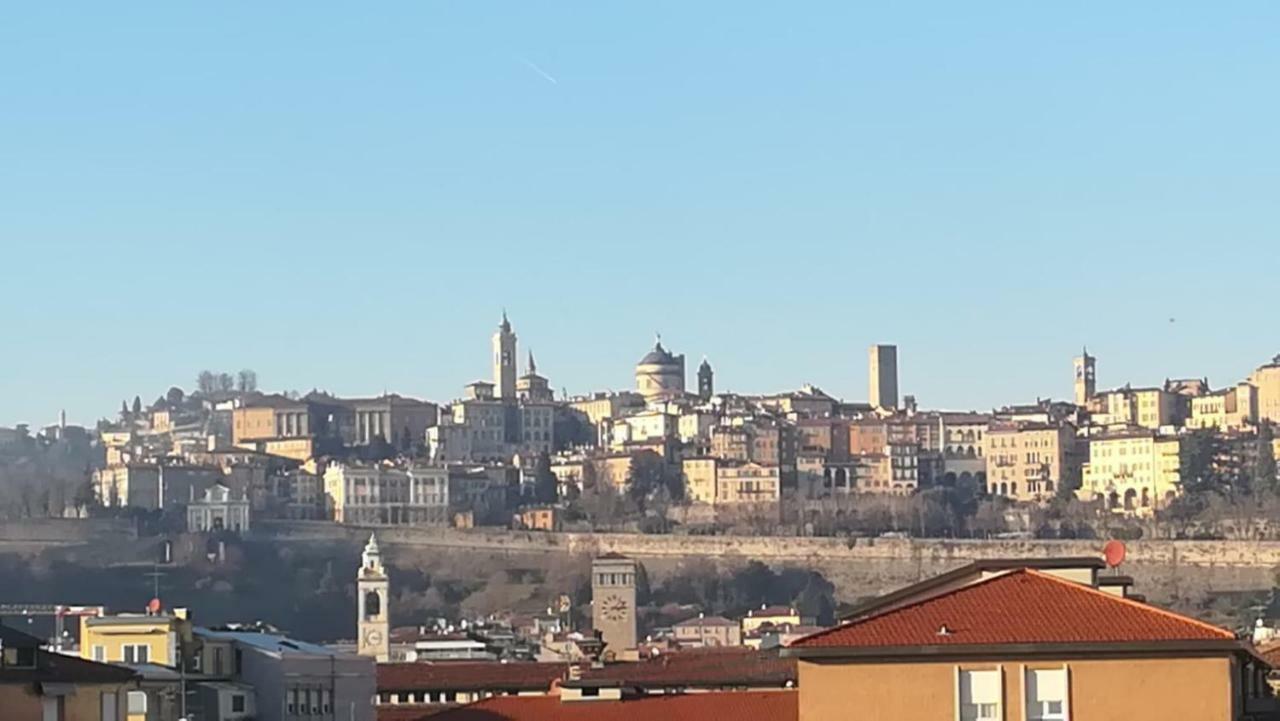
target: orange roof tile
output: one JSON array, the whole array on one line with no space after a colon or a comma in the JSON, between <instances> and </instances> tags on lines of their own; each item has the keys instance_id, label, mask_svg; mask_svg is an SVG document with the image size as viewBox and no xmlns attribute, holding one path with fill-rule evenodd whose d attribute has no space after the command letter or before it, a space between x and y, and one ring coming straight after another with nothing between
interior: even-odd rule
<instances>
[{"instance_id":1,"label":"orange roof tile","mask_svg":"<svg viewBox=\"0 0 1280 721\"><path fill-rule=\"evenodd\" d=\"M761 692L717 692L647 696L623 701L563 701L557 697L494 697L466 706L449 710L430 716L431 721L650 721L654 719L665 721L707 721L713 719L738 719L754 721L798 721L797 694L792 691L765 691ZM384 718L379 708L379 721L388 721L391 717ZM394 721L409 721L398 715Z\"/></svg>"},{"instance_id":2,"label":"orange roof tile","mask_svg":"<svg viewBox=\"0 0 1280 721\"><path fill-rule=\"evenodd\" d=\"M1234 641L1233 633L1203 622L1131 600L1116 597L1084 585L1028 569L1020 569L902 607L865 617L798 640L790 646L794 649L831 648L879 648L925 646L958 646L1016 644L1134 643L1172 641Z\"/></svg>"}]
</instances>

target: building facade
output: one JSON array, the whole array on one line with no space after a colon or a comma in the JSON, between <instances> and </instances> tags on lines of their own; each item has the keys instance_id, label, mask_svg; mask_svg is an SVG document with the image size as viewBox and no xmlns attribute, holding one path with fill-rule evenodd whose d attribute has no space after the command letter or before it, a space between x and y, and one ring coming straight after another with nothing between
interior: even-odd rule
<instances>
[{"instance_id":1,"label":"building facade","mask_svg":"<svg viewBox=\"0 0 1280 721\"><path fill-rule=\"evenodd\" d=\"M1083 483L1077 494L1081 499L1100 501L1108 509L1142 515L1149 515L1175 498L1181 491L1181 440L1175 436L1163 436L1150 432L1126 432L1091 438L1088 442L1088 460L1083 469Z\"/></svg>"},{"instance_id":2,"label":"building facade","mask_svg":"<svg viewBox=\"0 0 1280 721\"><path fill-rule=\"evenodd\" d=\"M447 469L441 466L416 464L404 467L381 464L331 463L324 472L325 507L329 517L337 523L364 525L442 525L447 523L450 503L449 475Z\"/></svg>"},{"instance_id":3,"label":"building facade","mask_svg":"<svg viewBox=\"0 0 1280 721\"><path fill-rule=\"evenodd\" d=\"M1055 496L1064 485L1068 488L1076 487L1079 475L1075 452L1075 431L1071 426L1028 422L1001 422L992 424L986 432L984 450L986 458L986 480L989 493L1020 501L1046 500Z\"/></svg>"}]
</instances>

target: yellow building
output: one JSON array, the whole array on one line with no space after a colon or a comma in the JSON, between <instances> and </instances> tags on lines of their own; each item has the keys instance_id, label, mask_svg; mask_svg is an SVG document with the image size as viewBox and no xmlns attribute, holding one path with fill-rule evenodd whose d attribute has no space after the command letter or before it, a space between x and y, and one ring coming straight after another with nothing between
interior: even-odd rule
<instances>
[{"instance_id":1,"label":"yellow building","mask_svg":"<svg viewBox=\"0 0 1280 721\"><path fill-rule=\"evenodd\" d=\"M1196 397L1190 398L1190 416L1187 422L1187 427L1195 429L1215 429L1225 432L1235 431L1257 423L1257 390L1252 384L1242 383L1235 387Z\"/></svg>"},{"instance_id":2,"label":"yellow building","mask_svg":"<svg viewBox=\"0 0 1280 721\"><path fill-rule=\"evenodd\" d=\"M716 504L777 504L780 499L780 468L776 466L768 466L756 463L728 463L718 464L716 475Z\"/></svg>"},{"instance_id":3,"label":"yellow building","mask_svg":"<svg viewBox=\"0 0 1280 721\"><path fill-rule=\"evenodd\" d=\"M173 614L125 614L97 616L81 616L80 621L80 658L97 662L135 664L153 664L172 667L178 666L180 649L191 647L191 624L184 609L175 609Z\"/></svg>"},{"instance_id":4,"label":"yellow building","mask_svg":"<svg viewBox=\"0 0 1280 721\"><path fill-rule=\"evenodd\" d=\"M1138 426L1153 430L1178 425L1183 419L1187 398L1175 392L1162 388L1125 388L1104 392L1096 396L1090 406L1092 422L1096 425L1107 426Z\"/></svg>"},{"instance_id":5,"label":"yellow building","mask_svg":"<svg viewBox=\"0 0 1280 721\"><path fill-rule=\"evenodd\" d=\"M1069 426L1027 422L991 424L985 436L983 450L986 460L986 475L989 493L1021 501L1043 500L1054 496L1063 483L1074 484L1078 474L1074 456L1075 440L1074 429Z\"/></svg>"},{"instance_id":6,"label":"yellow building","mask_svg":"<svg viewBox=\"0 0 1280 721\"><path fill-rule=\"evenodd\" d=\"M786 606L763 606L759 609L752 609L741 620L741 629L744 637L766 625L771 625L775 627L790 626L799 626L803 623L801 615L797 609Z\"/></svg>"},{"instance_id":7,"label":"yellow building","mask_svg":"<svg viewBox=\"0 0 1280 721\"><path fill-rule=\"evenodd\" d=\"M1095 500L1105 503L1108 509L1146 515L1173 499L1181 490L1181 477L1180 440L1175 437L1164 437L1148 432L1144 433L1123 433L1093 438L1088 441L1088 460L1083 469L1083 484L1076 494L1083 500Z\"/></svg>"},{"instance_id":8,"label":"yellow building","mask_svg":"<svg viewBox=\"0 0 1280 721\"><path fill-rule=\"evenodd\" d=\"M1250 376L1249 381L1257 390L1258 418L1280 424L1280 356L1276 356L1271 363L1261 366Z\"/></svg>"},{"instance_id":9,"label":"yellow building","mask_svg":"<svg viewBox=\"0 0 1280 721\"><path fill-rule=\"evenodd\" d=\"M709 457L685 457L682 462L682 468L685 496L687 500L693 503L714 504L716 499L716 481L717 459Z\"/></svg>"}]
</instances>

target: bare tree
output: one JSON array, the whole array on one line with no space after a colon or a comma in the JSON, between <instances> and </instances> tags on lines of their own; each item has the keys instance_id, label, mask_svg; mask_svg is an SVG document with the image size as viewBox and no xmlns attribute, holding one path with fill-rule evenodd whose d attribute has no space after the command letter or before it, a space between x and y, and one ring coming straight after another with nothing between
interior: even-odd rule
<instances>
[{"instance_id":1,"label":"bare tree","mask_svg":"<svg viewBox=\"0 0 1280 721\"><path fill-rule=\"evenodd\" d=\"M203 370L199 372L197 380L197 389L200 394L207 396L215 392L217 383L216 375L211 370Z\"/></svg>"},{"instance_id":2,"label":"bare tree","mask_svg":"<svg viewBox=\"0 0 1280 721\"><path fill-rule=\"evenodd\" d=\"M216 377L216 390L222 392L231 392L235 387L235 380L231 374L223 372L225 373L219 373Z\"/></svg>"},{"instance_id":3,"label":"bare tree","mask_svg":"<svg viewBox=\"0 0 1280 721\"><path fill-rule=\"evenodd\" d=\"M237 387L240 392L245 393L255 392L257 389L257 379L256 372L250 369L242 369L237 376Z\"/></svg>"}]
</instances>

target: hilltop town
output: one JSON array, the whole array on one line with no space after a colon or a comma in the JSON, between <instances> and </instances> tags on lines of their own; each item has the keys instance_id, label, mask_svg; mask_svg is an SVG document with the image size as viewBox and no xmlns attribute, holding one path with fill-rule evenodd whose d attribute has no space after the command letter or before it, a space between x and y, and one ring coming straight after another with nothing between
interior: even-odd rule
<instances>
[{"instance_id":1,"label":"hilltop town","mask_svg":"<svg viewBox=\"0 0 1280 721\"><path fill-rule=\"evenodd\" d=\"M895 345L870 347L867 401L838 399L811 385L773 394L746 394L717 389L713 365L704 358L689 378L685 356L657 342L635 363L635 389L559 397L530 352L520 373L516 330L504 313L492 339L492 379L472 382L447 404L392 393L366 398L261 391L254 373L201 372L192 391L172 387L147 405L139 395L91 429L68 424L0 429L0 507L6 527L0 566L4 618L27 620L3 645L90 663L75 679L127 700L131 719L441 718L576 718L575 701L615 702L627 713L723 713L724 704L746 704L758 718L802 718L822 685L827 648L866 648L896 658L875 620L909 603L941 604L946 623L928 633L948 638L995 602L1018 619L1020 604L1064 603L1058 623L1076 623L1112 603L1122 616L1151 593L1187 612L1235 627L1216 635L1187 617L1172 638L1150 638L1153 620L1135 617L1112 633L1128 643L1156 643L1158 661L1179 669L1188 641L1261 679L1268 673L1274 602L1267 569L1221 586L1235 595L1207 596L1209 581L1147 553L1126 577L1099 554L1107 538L1152 542L1268 542L1280 536L1274 424L1280 421L1280 357L1223 387L1198 378L1099 388L1099 361L1085 350L1074 360L1073 396L966 411L927 409L901 390ZM1041 629L1012 622L980 631L987 638L1035 644ZM1213 550L1184 550L1184 565L1214 568ZM1102 663L1113 650L1087 643L1069 651ZM1272 709L1261 680L1239 702ZM970 694L990 694L991 679L974 677ZM281 672L296 678L287 688L268 680ZM1008 657L998 644L982 658Z\"/></svg>"}]
</instances>

